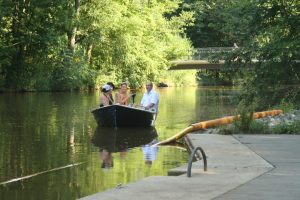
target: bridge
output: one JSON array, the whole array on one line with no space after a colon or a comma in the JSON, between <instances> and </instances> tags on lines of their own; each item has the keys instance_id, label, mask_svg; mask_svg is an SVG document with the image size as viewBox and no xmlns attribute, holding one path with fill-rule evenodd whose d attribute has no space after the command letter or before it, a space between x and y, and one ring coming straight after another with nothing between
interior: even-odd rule
<instances>
[{"instance_id":1,"label":"bridge","mask_svg":"<svg viewBox=\"0 0 300 200\"><path fill-rule=\"evenodd\" d=\"M191 56L187 57L183 60L172 61L169 70L180 70L199 69L228 69L223 66L225 63L225 58L228 53L233 52L239 48L240 47L209 47L207 48L201 48L195 49L194 54ZM252 58L251 63L257 63L258 61L257 59L253 59ZM300 63L300 60L296 60L293 62ZM231 65L230 68L234 68L236 67ZM247 67L251 67L249 64ZM238 67L238 65L235 66Z\"/></svg>"},{"instance_id":2,"label":"bridge","mask_svg":"<svg viewBox=\"0 0 300 200\"><path fill-rule=\"evenodd\" d=\"M195 49L195 51L193 55L188 57L184 60L180 60L174 61L171 62L172 65L169 70L179 70L198 69L221 69L225 67L221 65L225 64L224 56L230 52L231 52L238 48L239 47L209 47L207 48L201 48ZM212 59L214 58L218 58L218 61L213 62Z\"/></svg>"}]
</instances>

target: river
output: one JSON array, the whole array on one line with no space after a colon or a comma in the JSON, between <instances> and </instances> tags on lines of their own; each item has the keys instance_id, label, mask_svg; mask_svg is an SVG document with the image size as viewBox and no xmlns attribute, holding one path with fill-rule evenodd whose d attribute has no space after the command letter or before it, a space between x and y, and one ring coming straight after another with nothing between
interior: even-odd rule
<instances>
[{"instance_id":1,"label":"river","mask_svg":"<svg viewBox=\"0 0 300 200\"><path fill-rule=\"evenodd\" d=\"M109 130L102 128L98 128L90 111L99 104L99 92L45 93L0 94L0 199L11 200L29 200L75 199L112 188L150 176L159 175L167 175L168 170L186 163L189 155L184 148L176 147L166 147L150 148L144 144L166 139L192 123L204 120L217 118L234 113L235 105L231 98L236 94L236 90L224 87L181 87L179 88L166 88L158 89L160 96L159 114L157 118L155 129L133 130ZM136 103L141 99L142 91L136 95Z\"/></svg>"}]
</instances>

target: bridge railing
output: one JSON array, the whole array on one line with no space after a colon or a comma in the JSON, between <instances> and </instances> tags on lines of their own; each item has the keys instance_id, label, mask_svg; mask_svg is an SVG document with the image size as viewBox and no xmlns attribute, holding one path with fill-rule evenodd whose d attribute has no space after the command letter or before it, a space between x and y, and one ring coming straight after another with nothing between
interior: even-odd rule
<instances>
[{"instance_id":1,"label":"bridge railing","mask_svg":"<svg viewBox=\"0 0 300 200\"><path fill-rule=\"evenodd\" d=\"M190 56L186 59L189 60L207 60L215 58L222 59L229 53L237 49L237 47L208 47L206 48L196 48L194 51L193 55Z\"/></svg>"}]
</instances>

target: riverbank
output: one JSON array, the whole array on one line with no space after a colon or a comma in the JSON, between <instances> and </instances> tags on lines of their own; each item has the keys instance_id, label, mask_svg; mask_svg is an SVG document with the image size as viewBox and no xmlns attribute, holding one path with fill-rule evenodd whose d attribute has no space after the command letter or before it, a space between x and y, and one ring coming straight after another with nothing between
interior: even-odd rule
<instances>
[{"instance_id":1,"label":"riverbank","mask_svg":"<svg viewBox=\"0 0 300 200\"><path fill-rule=\"evenodd\" d=\"M287 113L280 114L275 116L267 116L263 118L253 120L249 125L249 130L244 133L253 134L300 134L300 110L294 110ZM225 135L236 134L241 132L241 130L239 130L238 125L234 123L216 128L212 128L204 130L199 131L198 133L205 134L220 134Z\"/></svg>"},{"instance_id":2,"label":"riverbank","mask_svg":"<svg viewBox=\"0 0 300 200\"><path fill-rule=\"evenodd\" d=\"M119 185L114 189L109 190L86 197L81 199L87 200L106 199L142 199L147 200L162 199L166 200L171 199L244 199L299 199L300 193L298 189L300 186L300 149L299 145L300 140L300 136L290 135L232 135L204 134L189 134L188 136L194 147L201 146L207 154L208 160L208 171L204 172L202 162L197 161L193 164L192 171L192 177L188 178L185 174L178 176L163 176L149 177L127 185ZM171 170L179 173L186 173L187 165Z\"/></svg>"},{"instance_id":3,"label":"riverbank","mask_svg":"<svg viewBox=\"0 0 300 200\"><path fill-rule=\"evenodd\" d=\"M284 125L282 124L290 125L296 122L300 122L300 110L294 110L288 113L284 113L276 116L268 116L264 118L258 119L255 121L268 125L268 127L273 128L274 128L279 125Z\"/></svg>"}]
</instances>

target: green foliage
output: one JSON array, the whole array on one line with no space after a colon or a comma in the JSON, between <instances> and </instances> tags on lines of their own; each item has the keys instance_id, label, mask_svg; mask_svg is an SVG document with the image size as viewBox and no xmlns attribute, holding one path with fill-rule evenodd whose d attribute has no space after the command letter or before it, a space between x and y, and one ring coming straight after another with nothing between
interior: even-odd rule
<instances>
[{"instance_id":1,"label":"green foliage","mask_svg":"<svg viewBox=\"0 0 300 200\"><path fill-rule=\"evenodd\" d=\"M173 70L169 71L165 71L160 77L160 82L166 83L167 85L172 86L186 86L184 87L191 86L195 86L197 85L196 78L195 79L197 70Z\"/></svg>"},{"instance_id":2,"label":"green foliage","mask_svg":"<svg viewBox=\"0 0 300 200\"><path fill-rule=\"evenodd\" d=\"M191 39L195 47L233 47L235 43L239 46L244 46L256 31L253 25L254 22L253 17L256 10L252 8L257 5L256 4L247 0L233 0L225 1L221 0L215 1L202 1L188 0L182 7L183 10L187 10L195 12L195 25L187 28L187 34ZM227 70L208 71L201 70L198 75L198 78L201 84L206 85L229 85L238 84L243 74L237 69L233 70ZM214 61L222 59L223 60L225 59L229 61L238 59L238 51L235 51L229 54L227 53L219 53L212 57L209 54L208 59Z\"/></svg>"},{"instance_id":3,"label":"green foliage","mask_svg":"<svg viewBox=\"0 0 300 200\"><path fill-rule=\"evenodd\" d=\"M81 54L78 50L75 55L71 52L65 52L61 61L61 62L57 63L51 75L51 79L50 84L51 84L51 88L55 90L60 90L79 89L82 87L86 88L91 85L94 85L93 81L95 77L94 78L93 72L82 58Z\"/></svg>"},{"instance_id":4,"label":"green foliage","mask_svg":"<svg viewBox=\"0 0 300 200\"><path fill-rule=\"evenodd\" d=\"M241 100L238 105L236 113L236 115L239 115L240 117L239 119L234 121L231 125L221 127L219 132L221 133L219 134L226 134L245 133L268 133L269 129L268 124L266 123L257 121L253 119L253 115L254 111L258 106L256 101L252 102L248 102L247 100Z\"/></svg>"},{"instance_id":5,"label":"green foliage","mask_svg":"<svg viewBox=\"0 0 300 200\"><path fill-rule=\"evenodd\" d=\"M259 121L252 120L254 121L250 122L249 129L249 133L260 134L266 134L270 132L270 129L267 123Z\"/></svg>"},{"instance_id":6,"label":"green foliage","mask_svg":"<svg viewBox=\"0 0 300 200\"><path fill-rule=\"evenodd\" d=\"M59 24L62 19L60 14L64 8L63 2L41 1L32 0L34 1L16 1L12 2L8 1L0 1L0 41L2 47L0 50L0 55L6 59L1 59L0 64L4 81L3 87L14 90L31 90L36 89L37 81L48 78L47 74L49 69L43 65L48 65L50 61L49 57L52 51L51 47L56 47L57 43L57 39L62 33Z\"/></svg>"},{"instance_id":7,"label":"green foliage","mask_svg":"<svg viewBox=\"0 0 300 200\"><path fill-rule=\"evenodd\" d=\"M296 121L294 121L290 123L281 123L277 125L275 125L272 129L272 133L277 134L300 134L300 120Z\"/></svg>"},{"instance_id":8,"label":"green foliage","mask_svg":"<svg viewBox=\"0 0 300 200\"><path fill-rule=\"evenodd\" d=\"M195 12L195 25L188 28L187 33L191 38L195 47L231 46L235 43L240 47L225 57L228 63L237 66L242 70L231 71L236 75L227 75L227 77L241 78L241 84L243 87L241 98L250 102L257 101L259 109L265 109L279 104L282 99L287 99L292 103L299 103L300 95L300 71L299 64L300 28L299 11L300 5L299 1L277 0L254 0L206 1L186 0L181 9Z\"/></svg>"},{"instance_id":9,"label":"green foliage","mask_svg":"<svg viewBox=\"0 0 300 200\"><path fill-rule=\"evenodd\" d=\"M300 134L300 122L299 120L288 123L280 123L271 127L265 122L257 121L254 120L249 123L249 125L248 129L244 130L240 129L240 127L235 124L221 127L219 131L220 134L228 135L233 134L249 133L258 134Z\"/></svg>"},{"instance_id":10,"label":"green foliage","mask_svg":"<svg viewBox=\"0 0 300 200\"><path fill-rule=\"evenodd\" d=\"M76 0L72 1L62 0L53 2L49 0L41 1L34 0L28 1L16 1L12 2L0 0L0 82L1 86L15 90L29 90L36 89L40 90L59 89L63 90L70 89L92 87L103 82L102 77L110 77L112 81L118 82L128 80L132 86L139 87L147 80L158 80L162 72L168 68L170 60L179 59L189 54L191 47L189 40L183 37L185 27L193 22L193 12L183 12L172 14L178 7L179 1L152 1L147 3L143 1L95 0Z\"/></svg>"},{"instance_id":11,"label":"green foliage","mask_svg":"<svg viewBox=\"0 0 300 200\"><path fill-rule=\"evenodd\" d=\"M290 100L286 99L283 99L279 102L281 103L277 106L275 107L278 109L284 110L283 111L283 113L288 113L294 110L295 110L295 106Z\"/></svg>"},{"instance_id":12,"label":"green foliage","mask_svg":"<svg viewBox=\"0 0 300 200\"><path fill-rule=\"evenodd\" d=\"M238 130L240 130L244 132L248 132L250 130L251 124L253 121L253 115L255 108L256 110L257 104L255 101L250 103L245 100L242 100L238 105L237 112L240 116L240 120L235 121L234 124Z\"/></svg>"},{"instance_id":13,"label":"green foliage","mask_svg":"<svg viewBox=\"0 0 300 200\"><path fill-rule=\"evenodd\" d=\"M249 70L245 77L243 85L244 88L242 98L251 101L258 98L260 110L280 103L282 99L287 99L292 103L296 102L299 97L300 70L298 61L299 59L299 24L299 20L297 20L299 11L299 3L292 1L258 1L257 5L253 8L257 11L252 15L255 22L255 27L257 31L248 41L245 45L243 49L239 54L245 61L249 62L254 58L258 59L258 63L252 65L254 70Z\"/></svg>"},{"instance_id":14,"label":"green foliage","mask_svg":"<svg viewBox=\"0 0 300 200\"><path fill-rule=\"evenodd\" d=\"M212 47L233 46L234 42L242 46L244 41L248 39L249 35L245 34L252 30L252 25L251 27L253 12L255 12L252 7L256 4L247 0L230 0L226 1L222 0L210 1L186 0L186 3L182 5L182 10L193 11L195 14L195 25L187 28L187 34L191 39L195 47Z\"/></svg>"},{"instance_id":15,"label":"green foliage","mask_svg":"<svg viewBox=\"0 0 300 200\"><path fill-rule=\"evenodd\" d=\"M287 99L291 103L295 102L299 97L299 88L298 86L299 82L298 77L300 74L300 70L296 69L296 65L291 65L287 64L281 63L262 63L255 66L253 71L248 72L245 78L244 77L243 88L244 88L241 97L251 102L256 98L259 103L259 109L265 109L274 106L281 103L282 99Z\"/></svg>"},{"instance_id":16,"label":"green foliage","mask_svg":"<svg viewBox=\"0 0 300 200\"><path fill-rule=\"evenodd\" d=\"M200 85L205 85L203 86L210 85L232 85L233 83L234 74L229 71L225 70L224 71L214 70L199 70L197 73L197 79Z\"/></svg>"},{"instance_id":17,"label":"green foliage","mask_svg":"<svg viewBox=\"0 0 300 200\"><path fill-rule=\"evenodd\" d=\"M230 135L238 133L237 128L236 130L235 126L229 125L223 125L225 126L220 126L218 132L218 134L225 135Z\"/></svg>"},{"instance_id":18,"label":"green foliage","mask_svg":"<svg viewBox=\"0 0 300 200\"><path fill-rule=\"evenodd\" d=\"M254 120L251 120L247 125L247 127L241 126L242 123L240 121L236 121L233 125L221 126L218 133L224 135L239 134L244 133L263 134L268 134L270 133L270 129L267 123Z\"/></svg>"}]
</instances>

